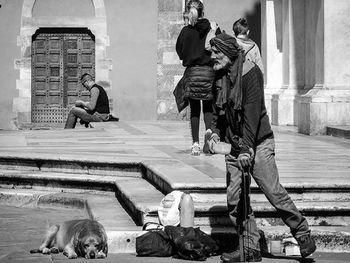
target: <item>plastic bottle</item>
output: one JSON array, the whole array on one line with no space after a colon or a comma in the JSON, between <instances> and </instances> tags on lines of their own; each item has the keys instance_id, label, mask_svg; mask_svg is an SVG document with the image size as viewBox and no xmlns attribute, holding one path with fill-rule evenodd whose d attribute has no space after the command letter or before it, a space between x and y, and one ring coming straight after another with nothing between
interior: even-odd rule
<instances>
[{"instance_id":1,"label":"plastic bottle","mask_svg":"<svg viewBox=\"0 0 350 263\"><path fill-rule=\"evenodd\" d=\"M194 227L194 205L193 200L190 194L188 194L184 193L180 202L179 208L180 212L180 226L183 227Z\"/></svg>"}]
</instances>

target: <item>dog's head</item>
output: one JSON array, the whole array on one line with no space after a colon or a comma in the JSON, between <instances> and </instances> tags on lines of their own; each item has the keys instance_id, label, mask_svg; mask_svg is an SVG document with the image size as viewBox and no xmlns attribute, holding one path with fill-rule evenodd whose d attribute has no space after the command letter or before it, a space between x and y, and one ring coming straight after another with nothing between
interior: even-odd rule
<instances>
[{"instance_id":1,"label":"dog's head","mask_svg":"<svg viewBox=\"0 0 350 263\"><path fill-rule=\"evenodd\" d=\"M76 252L79 256L84 257L87 259L100 258L106 258L108 250L107 243L107 237L105 232L102 226L96 222L96 224L85 225L77 235L75 239L75 248Z\"/></svg>"},{"instance_id":2,"label":"dog's head","mask_svg":"<svg viewBox=\"0 0 350 263\"><path fill-rule=\"evenodd\" d=\"M78 243L78 249L80 250L80 254L86 258L89 259L97 258L101 253L99 252L103 251L103 248L104 244L100 238L96 236L91 235L86 237L85 237L81 240Z\"/></svg>"}]
</instances>

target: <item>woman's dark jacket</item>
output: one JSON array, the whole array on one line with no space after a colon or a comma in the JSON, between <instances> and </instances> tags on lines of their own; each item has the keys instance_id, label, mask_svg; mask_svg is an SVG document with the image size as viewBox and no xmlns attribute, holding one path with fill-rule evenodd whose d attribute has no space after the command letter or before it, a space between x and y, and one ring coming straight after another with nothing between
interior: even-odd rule
<instances>
[{"instance_id":1,"label":"woman's dark jacket","mask_svg":"<svg viewBox=\"0 0 350 263\"><path fill-rule=\"evenodd\" d=\"M189 25L184 27L181 31L176 43L176 51L183 65L187 68L184 74L185 96L187 98L207 100L213 99L212 90L212 86L215 74L212 68L211 53L205 49L205 43L206 37L210 29L210 22L206 19L199 19L194 26Z\"/></svg>"}]
</instances>

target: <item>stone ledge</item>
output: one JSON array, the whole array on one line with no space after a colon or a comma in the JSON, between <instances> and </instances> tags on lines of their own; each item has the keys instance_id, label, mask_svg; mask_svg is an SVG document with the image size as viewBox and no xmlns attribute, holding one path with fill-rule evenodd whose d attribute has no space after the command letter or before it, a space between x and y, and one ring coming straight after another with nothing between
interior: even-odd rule
<instances>
[{"instance_id":1,"label":"stone ledge","mask_svg":"<svg viewBox=\"0 0 350 263\"><path fill-rule=\"evenodd\" d=\"M81 208L81 204L86 204L86 208L90 217L98 220L104 225L108 236L109 249L110 253L135 253L135 245L136 237L142 235L141 227L136 225L120 226L115 226L116 218L121 216L118 210L111 201L115 200L114 196L109 194L105 195L93 195L82 194L74 195L67 193L59 193L43 191L3 189L0 190L5 195L10 196L16 203L21 197L25 204L31 198L36 205L55 205L60 204L66 206L69 204L74 207ZM311 230L318 246L318 251L329 252L350 252L349 246L350 240L350 227L328 226L313 226ZM206 226L199 227L205 232L213 236L216 240L220 241L235 240L233 227L227 226L216 226L214 227ZM282 239L291 236L287 227L283 226L264 226L260 227L265 231L265 237L268 239ZM41 198L44 202L37 202Z\"/></svg>"},{"instance_id":2,"label":"stone ledge","mask_svg":"<svg viewBox=\"0 0 350 263\"><path fill-rule=\"evenodd\" d=\"M55 206L66 207L86 210L90 218L99 221L104 227L106 231L108 239L109 253L135 253L135 245L136 237L144 233L140 226L136 226L126 212L122 216L121 212L122 207L116 207L115 203L116 199L114 195L78 194L42 191L34 190L0 189L0 203L13 206L18 206L22 207L26 206L35 207L50 207ZM128 220L129 223L120 227L116 226L115 223L117 219ZM101 204L103 204L103 210L102 208Z\"/></svg>"},{"instance_id":3,"label":"stone ledge","mask_svg":"<svg viewBox=\"0 0 350 263\"><path fill-rule=\"evenodd\" d=\"M350 125L346 125L342 126L327 126L327 135L329 135L342 138L349 139L350 139Z\"/></svg>"}]
</instances>

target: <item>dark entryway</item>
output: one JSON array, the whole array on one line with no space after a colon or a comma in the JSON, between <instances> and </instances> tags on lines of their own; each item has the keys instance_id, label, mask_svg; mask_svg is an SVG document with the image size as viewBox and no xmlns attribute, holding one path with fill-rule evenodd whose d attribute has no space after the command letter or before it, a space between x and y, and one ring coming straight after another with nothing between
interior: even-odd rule
<instances>
[{"instance_id":1,"label":"dark entryway","mask_svg":"<svg viewBox=\"0 0 350 263\"><path fill-rule=\"evenodd\" d=\"M64 123L69 110L77 99L88 100L89 93L83 90L80 81L80 76L85 73L89 73L95 76L95 38L89 30L82 28L41 28L33 35L32 42L32 74L31 119L33 124L38 124L48 126L59 126Z\"/></svg>"}]
</instances>

